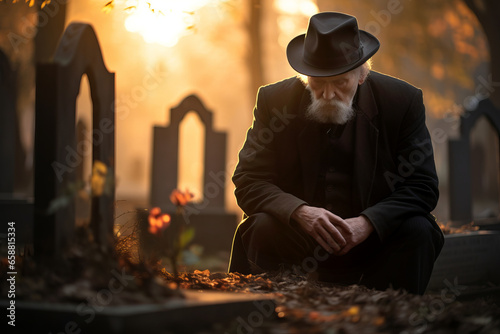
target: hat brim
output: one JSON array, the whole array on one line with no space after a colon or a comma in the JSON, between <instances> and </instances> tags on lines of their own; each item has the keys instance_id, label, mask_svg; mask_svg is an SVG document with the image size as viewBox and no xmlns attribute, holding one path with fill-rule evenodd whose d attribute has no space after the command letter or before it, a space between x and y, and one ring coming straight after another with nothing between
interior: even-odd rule
<instances>
[{"instance_id":1,"label":"hat brim","mask_svg":"<svg viewBox=\"0 0 500 334\"><path fill-rule=\"evenodd\" d=\"M340 75L349 71L363 64L378 51L380 44L377 38L371 34L363 30L359 30L359 36L362 47L362 53L360 59L347 65L331 68L320 68L312 66L304 62L304 46L305 34L300 35L291 40L287 47L286 53L288 61L292 68L299 73L309 76L315 76L320 77Z\"/></svg>"}]
</instances>

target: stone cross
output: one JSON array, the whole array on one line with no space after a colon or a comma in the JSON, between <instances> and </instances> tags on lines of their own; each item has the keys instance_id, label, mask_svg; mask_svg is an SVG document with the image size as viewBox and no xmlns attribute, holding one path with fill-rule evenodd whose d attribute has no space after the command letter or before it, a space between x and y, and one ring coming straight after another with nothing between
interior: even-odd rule
<instances>
[{"instance_id":1,"label":"stone cross","mask_svg":"<svg viewBox=\"0 0 500 334\"><path fill-rule=\"evenodd\" d=\"M97 159L106 165L108 175L114 175L115 163L114 153L115 145L114 141L115 119L114 113L115 75L107 70L95 32L90 24L80 23L72 23L65 30L52 62L37 65L36 79L35 157L35 182L34 186L35 206L34 239L35 255L40 259L58 258L65 247L72 242L74 236L75 214L74 200L51 215L46 212L53 200L64 196L68 189L75 184L77 171L84 158L90 157L94 163ZM96 242L104 249L110 249L113 232L114 206L114 189L112 193L92 198L91 227ZM92 143L76 142L75 118L76 114L76 100L79 93L81 79L84 74L88 76L93 107L92 126Z\"/></svg>"}]
</instances>

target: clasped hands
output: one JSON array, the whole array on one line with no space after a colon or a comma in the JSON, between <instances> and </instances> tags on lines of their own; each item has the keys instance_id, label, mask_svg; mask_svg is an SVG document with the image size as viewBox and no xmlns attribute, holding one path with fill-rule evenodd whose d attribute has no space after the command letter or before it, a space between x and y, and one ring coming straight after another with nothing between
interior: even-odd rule
<instances>
[{"instance_id":1,"label":"clasped hands","mask_svg":"<svg viewBox=\"0 0 500 334\"><path fill-rule=\"evenodd\" d=\"M292 213L291 218L297 222L302 229L316 240L325 250L331 254L339 255L343 255L347 253L354 247L367 239L374 229L372 223L363 215L347 219L343 219L327 210L322 208L314 207L305 205L301 205Z\"/></svg>"}]
</instances>

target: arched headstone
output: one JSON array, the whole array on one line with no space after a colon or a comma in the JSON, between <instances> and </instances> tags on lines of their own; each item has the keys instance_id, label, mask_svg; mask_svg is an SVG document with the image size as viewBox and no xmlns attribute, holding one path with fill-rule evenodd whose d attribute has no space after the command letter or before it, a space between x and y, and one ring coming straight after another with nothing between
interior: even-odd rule
<instances>
[{"instance_id":1,"label":"arched headstone","mask_svg":"<svg viewBox=\"0 0 500 334\"><path fill-rule=\"evenodd\" d=\"M171 109L170 122L167 127L155 126L154 130L150 205L159 207L163 210L171 213L175 212L175 207L170 201L170 193L178 187L179 133L179 127L187 113L192 111L197 113L205 127L204 150L203 188L203 201L189 206L186 211L189 216L190 223L195 229L195 236L192 242L204 247L204 254L217 254L221 252L230 252L232 239L237 221L236 215L225 211L226 157L226 134L222 132L216 132L213 128L213 113L207 109L198 97L194 95L189 95L179 105Z\"/></svg>"},{"instance_id":2,"label":"arched headstone","mask_svg":"<svg viewBox=\"0 0 500 334\"><path fill-rule=\"evenodd\" d=\"M448 144L449 154L449 185L450 207L450 219L456 222L467 223L473 220L472 209L471 167L471 159L470 136L472 129L480 117L485 116L497 133L500 134L500 112L488 98L480 101L476 109L467 113L466 115L462 115L460 121L460 137L457 139L450 139Z\"/></svg>"},{"instance_id":3,"label":"arched headstone","mask_svg":"<svg viewBox=\"0 0 500 334\"><path fill-rule=\"evenodd\" d=\"M152 206L158 206L170 211L174 206L170 203L169 196L172 190L178 188L179 132L179 127L186 114L192 111L197 113L205 128L205 138L203 184L203 202L196 205L197 212L210 213L223 213L225 204L226 162L226 133L213 130L213 113L205 107L201 100L195 95L189 95L179 105L171 109L169 126L165 127L154 126L152 175L150 201Z\"/></svg>"},{"instance_id":4,"label":"arched headstone","mask_svg":"<svg viewBox=\"0 0 500 334\"><path fill-rule=\"evenodd\" d=\"M109 175L114 175L115 164L114 151L114 141L115 119L114 112L115 78L114 73L110 73L105 66L96 34L90 24L80 23L72 23L66 28L52 62L38 65L36 75L35 163L35 211L34 238L35 254L38 258L55 258L73 238L75 219L75 207L73 201L51 214L46 213L53 199L62 198L69 187L75 183L77 166L82 163L84 157L91 154L93 163L98 160L106 164ZM91 226L95 239L103 249L110 249L113 230L114 192L96 197L92 200ZM76 142L75 118L76 114L76 101L79 91L81 80L84 74L88 76L93 106L92 134L93 142L91 146Z\"/></svg>"}]
</instances>

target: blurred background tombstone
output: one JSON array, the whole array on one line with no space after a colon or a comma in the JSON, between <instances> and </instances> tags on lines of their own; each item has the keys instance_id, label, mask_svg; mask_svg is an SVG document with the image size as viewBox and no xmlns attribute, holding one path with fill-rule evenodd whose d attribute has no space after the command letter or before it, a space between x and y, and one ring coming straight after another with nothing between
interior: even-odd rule
<instances>
[{"instance_id":1,"label":"blurred background tombstone","mask_svg":"<svg viewBox=\"0 0 500 334\"><path fill-rule=\"evenodd\" d=\"M460 134L459 138L449 140L448 144L449 154L450 215L451 225L456 227L474 222L481 230L446 235L444 246L435 264L428 290L439 290L452 284L484 286L491 283L496 284L500 283L500 231L500 225L498 217L498 177L499 167L498 134L500 130L500 111L495 107L490 99L482 99L474 110L467 111L460 117ZM496 143L491 143L491 138L496 139Z\"/></svg>"},{"instance_id":2,"label":"blurred background tombstone","mask_svg":"<svg viewBox=\"0 0 500 334\"><path fill-rule=\"evenodd\" d=\"M500 130L500 111L493 104L490 99L484 99L478 103L476 109L466 112L460 119L460 138L449 140L450 219L454 225L464 224L478 219L492 218L498 220L498 177L499 169L498 158L500 153L498 149L498 134ZM492 148L497 148L492 156L490 152ZM475 213L472 206L477 201ZM491 139L497 140L491 143ZM493 131L488 126L492 127Z\"/></svg>"},{"instance_id":3,"label":"blurred background tombstone","mask_svg":"<svg viewBox=\"0 0 500 334\"><path fill-rule=\"evenodd\" d=\"M500 169L499 158L500 154L499 145L499 140L497 131L489 120L485 117L480 117L472 129L470 135L471 163L472 218L478 222L498 219L499 215L499 175ZM495 111L500 113L500 110Z\"/></svg>"},{"instance_id":4,"label":"blurred background tombstone","mask_svg":"<svg viewBox=\"0 0 500 334\"><path fill-rule=\"evenodd\" d=\"M0 155L2 163L0 165L0 193L5 194L12 194L14 190L15 160L15 142L17 135L17 120L15 105L15 97L16 99L14 73L11 69L7 56L0 50Z\"/></svg>"},{"instance_id":5,"label":"blurred background tombstone","mask_svg":"<svg viewBox=\"0 0 500 334\"><path fill-rule=\"evenodd\" d=\"M66 28L52 62L37 65L35 141L35 183L34 187L35 203L35 238L34 242L35 254L39 259L48 260L60 257L62 250L70 244L74 238L75 216L75 201L78 171L85 158L91 155L93 163L100 160L106 167L106 175L114 179L114 112L115 76L106 69L97 38L93 29L90 25L82 23L72 23ZM110 192L92 195L90 226L95 240L104 252L110 249L113 230L114 183ZM92 125L92 144L89 148L84 141L77 141L76 120L76 100L79 92L81 80L85 73L89 80L91 91L93 110ZM62 203L49 213L55 201Z\"/></svg>"},{"instance_id":6,"label":"blurred background tombstone","mask_svg":"<svg viewBox=\"0 0 500 334\"><path fill-rule=\"evenodd\" d=\"M477 1L473 0L464 0L464 2L476 16L483 30L489 44L489 70L486 76L476 76L476 88L473 96L466 97L463 104L466 110L461 111L459 122L459 137L448 141L449 205L449 216L450 224L455 227L474 222L480 231L451 234L445 236L445 244L436 262L428 289L447 289L455 285L497 286L500 282L500 259L498 255L500 242L500 222L498 214L499 202L499 161L500 101L500 91L498 85L500 74L500 63L498 55L500 54L500 22L498 18L500 2L492 0Z\"/></svg>"},{"instance_id":7,"label":"blurred background tombstone","mask_svg":"<svg viewBox=\"0 0 500 334\"><path fill-rule=\"evenodd\" d=\"M33 209L31 200L16 194L16 186L22 176L24 157L24 152L20 142L18 117L16 111L16 74L12 69L8 59L4 52L0 49L0 220L2 223L0 229L0 234L6 234L7 228L6 222L12 222L16 223L16 238L18 246L29 244L32 240L33 229L31 224L32 220Z\"/></svg>"},{"instance_id":8,"label":"blurred background tombstone","mask_svg":"<svg viewBox=\"0 0 500 334\"><path fill-rule=\"evenodd\" d=\"M167 127L155 126L153 133L153 155L150 203L151 207L160 207L164 212L175 213L175 207L170 200L170 195L173 189L185 190L184 186L179 183L179 160L181 143L179 139L181 123L184 122L187 114L193 111L200 118L205 130L205 135L202 141L203 148L202 179L201 194L196 194L199 200L189 205L186 209L190 222L195 228L195 236L192 243L202 245L205 253L229 252L236 223L236 215L225 211L225 192L226 180L231 178L226 169L226 134L213 130L213 113L205 107L201 100L195 95L189 95L177 106L171 109L169 125ZM195 154L191 149L186 153Z\"/></svg>"}]
</instances>

